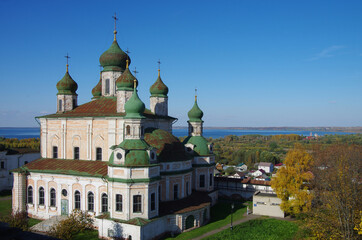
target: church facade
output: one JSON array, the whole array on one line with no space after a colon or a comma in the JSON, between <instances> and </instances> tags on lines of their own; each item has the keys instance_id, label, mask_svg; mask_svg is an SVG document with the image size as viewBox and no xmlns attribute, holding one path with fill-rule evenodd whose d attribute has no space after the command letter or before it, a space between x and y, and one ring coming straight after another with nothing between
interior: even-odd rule
<instances>
[{"instance_id":1,"label":"church facade","mask_svg":"<svg viewBox=\"0 0 362 240\"><path fill-rule=\"evenodd\" d=\"M217 202L217 193L214 189L213 173L215 162L212 146L203 136L203 113L198 106L196 96L193 107L188 113L188 137L182 142L172 134L172 126L176 119L168 115L168 88L161 78L159 69L157 79L150 89L150 108L146 109L137 92L137 85L141 84L131 72L129 68L131 61L129 57L118 45L115 30L114 40L110 48L101 55L100 62L103 68L101 72L99 81L92 91L93 99L89 102L78 106L77 84L69 74L68 65L65 75L56 85L58 92L56 97L57 107L56 113L39 117L41 128L41 158L14 170L13 199L13 211L26 211L32 218L45 219L60 215L68 215L75 209L86 211L95 218L95 224L99 231L99 236L105 238L144 239L153 239L168 232L177 233L203 225L207 222L210 216L210 206Z\"/></svg>"}]
</instances>

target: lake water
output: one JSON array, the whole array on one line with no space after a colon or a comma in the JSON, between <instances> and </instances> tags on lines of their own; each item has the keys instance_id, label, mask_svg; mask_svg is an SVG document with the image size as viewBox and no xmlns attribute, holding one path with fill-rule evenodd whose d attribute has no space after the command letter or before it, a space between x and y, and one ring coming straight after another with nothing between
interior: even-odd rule
<instances>
[{"instance_id":1,"label":"lake water","mask_svg":"<svg viewBox=\"0 0 362 240\"><path fill-rule=\"evenodd\" d=\"M235 135L239 136L244 135L249 135L253 134L266 135L291 134L296 134L300 135L309 136L311 131L289 131L267 130L240 130L234 129L236 130L220 129L204 129L204 136L207 137L217 138L224 137L228 135ZM0 137L13 138L23 139L26 138L40 138L40 128L0 128ZM187 136L188 132L187 128L181 128L179 129L173 129L173 134L178 137ZM313 134L317 133L319 136L327 134L336 134L343 135L348 134L352 134L354 133L338 132L332 132L314 131Z\"/></svg>"}]
</instances>

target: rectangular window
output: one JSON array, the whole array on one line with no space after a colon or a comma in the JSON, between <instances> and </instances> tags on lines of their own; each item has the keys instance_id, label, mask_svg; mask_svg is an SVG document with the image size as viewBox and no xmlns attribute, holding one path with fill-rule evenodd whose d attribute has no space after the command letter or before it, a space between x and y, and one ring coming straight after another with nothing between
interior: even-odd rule
<instances>
[{"instance_id":1,"label":"rectangular window","mask_svg":"<svg viewBox=\"0 0 362 240\"><path fill-rule=\"evenodd\" d=\"M79 158L79 147L74 147L74 159L78 160Z\"/></svg>"},{"instance_id":2,"label":"rectangular window","mask_svg":"<svg viewBox=\"0 0 362 240\"><path fill-rule=\"evenodd\" d=\"M200 178L199 181L200 179L199 183L199 187L201 188L205 187L205 175L200 175L199 178Z\"/></svg>"},{"instance_id":3,"label":"rectangular window","mask_svg":"<svg viewBox=\"0 0 362 240\"><path fill-rule=\"evenodd\" d=\"M55 207L56 205L56 193L55 189L51 189L50 194L50 206Z\"/></svg>"},{"instance_id":4,"label":"rectangular window","mask_svg":"<svg viewBox=\"0 0 362 240\"><path fill-rule=\"evenodd\" d=\"M5 162L3 160L1 163L1 169L4 169L5 167Z\"/></svg>"},{"instance_id":5,"label":"rectangular window","mask_svg":"<svg viewBox=\"0 0 362 240\"><path fill-rule=\"evenodd\" d=\"M158 191L158 199L160 203L161 200L161 187L159 184Z\"/></svg>"},{"instance_id":6,"label":"rectangular window","mask_svg":"<svg viewBox=\"0 0 362 240\"><path fill-rule=\"evenodd\" d=\"M102 160L102 148L98 148L100 147L96 148L96 160Z\"/></svg>"},{"instance_id":7,"label":"rectangular window","mask_svg":"<svg viewBox=\"0 0 362 240\"><path fill-rule=\"evenodd\" d=\"M152 193L151 196L151 211L155 210L156 209L155 206L155 193Z\"/></svg>"},{"instance_id":8,"label":"rectangular window","mask_svg":"<svg viewBox=\"0 0 362 240\"><path fill-rule=\"evenodd\" d=\"M174 186L174 200L178 199L178 186L176 183Z\"/></svg>"},{"instance_id":9,"label":"rectangular window","mask_svg":"<svg viewBox=\"0 0 362 240\"><path fill-rule=\"evenodd\" d=\"M142 207L141 203L142 205L141 199L141 195L134 195L133 198L133 212L135 213L139 213L143 210L142 209L141 207Z\"/></svg>"},{"instance_id":10,"label":"rectangular window","mask_svg":"<svg viewBox=\"0 0 362 240\"><path fill-rule=\"evenodd\" d=\"M213 176L210 172L209 178L210 177L209 181L209 185L212 186L213 180Z\"/></svg>"},{"instance_id":11,"label":"rectangular window","mask_svg":"<svg viewBox=\"0 0 362 240\"><path fill-rule=\"evenodd\" d=\"M76 106L76 99L74 99L72 100L73 104L73 108L77 107Z\"/></svg>"},{"instance_id":12,"label":"rectangular window","mask_svg":"<svg viewBox=\"0 0 362 240\"><path fill-rule=\"evenodd\" d=\"M116 211L122 211L123 209L122 210L123 206L123 202L122 195L120 194L116 194Z\"/></svg>"},{"instance_id":13,"label":"rectangular window","mask_svg":"<svg viewBox=\"0 0 362 240\"><path fill-rule=\"evenodd\" d=\"M62 100L59 100L59 111L62 111Z\"/></svg>"},{"instance_id":14,"label":"rectangular window","mask_svg":"<svg viewBox=\"0 0 362 240\"><path fill-rule=\"evenodd\" d=\"M53 146L53 158L58 158L58 147L57 146Z\"/></svg>"},{"instance_id":15,"label":"rectangular window","mask_svg":"<svg viewBox=\"0 0 362 240\"><path fill-rule=\"evenodd\" d=\"M186 196L190 195L189 194L189 182L186 182Z\"/></svg>"},{"instance_id":16,"label":"rectangular window","mask_svg":"<svg viewBox=\"0 0 362 240\"><path fill-rule=\"evenodd\" d=\"M110 81L111 80L107 79L105 81L105 94L107 94L107 96L110 92Z\"/></svg>"}]
</instances>

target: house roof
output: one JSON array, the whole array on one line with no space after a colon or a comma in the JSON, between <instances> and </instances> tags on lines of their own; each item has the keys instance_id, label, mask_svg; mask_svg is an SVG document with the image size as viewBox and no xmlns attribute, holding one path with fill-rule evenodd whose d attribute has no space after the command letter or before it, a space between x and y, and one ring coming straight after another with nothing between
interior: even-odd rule
<instances>
[{"instance_id":1,"label":"house roof","mask_svg":"<svg viewBox=\"0 0 362 240\"><path fill-rule=\"evenodd\" d=\"M261 166L269 167L273 164L272 163L266 162L261 162L257 165L260 167Z\"/></svg>"},{"instance_id":2,"label":"house roof","mask_svg":"<svg viewBox=\"0 0 362 240\"><path fill-rule=\"evenodd\" d=\"M270 181L266 181L260 180L251 179L251 177L249 177L242 179L235 178L221 177L216 176L215 179L215 180L220 181L238 182L245 184L263 185L271 186L271 182Z\"/></svg>"},{"instance_id":3,"label":"house roof","mask_svg":"<svg viewBox=\"0 0 362 240\"><path fill-rule=\"evenodd\" d=\"M107 175L108 168L107 167L107 162L103 161L93 161L79 160L57 159L45 158L41 158L27 164L20 168L12 170L16 172L23 170L31 172L40 172L57 174L61 174L81 176L101 177Z\"/></svg>"},{"instance_id":4,"label":"house roof","mask_svg":"<svg viewBox=\"0 0 362 240\"><path fill-rule=\"evenodd\" d=\"M276 167L285 165L283 163L279 163L274 165L276 166Z\"/></svg>"},{"instance_id":5,"label":"house roof","mask_svg":"<svg viewBox=\"0 0 362 240\"><path fill-rule=\"evenodd\" d=\"M160 204L159 209L159 215L162 216L170 214L177 214L184 213L196 210L204 207L210 204L211 202L211 198L209 197L207 192L202 192L194 191L191 195L186 198L173 201L163 202Z\"/></svg>"},{"instance_id":6,"label":"house roof","mask_svg":"<svg viewBox=\"0 0 362 240\"><path fill-rule=\"evenodd\" d=\"M87 103L81 105L72 110L61 113L57 113L38 117L39 118L57 118L80 117L122 117L126 116L124 112L120 113L117 112L117 97L101 97ZM155 118L176 119L168 116L162 116L156 115L146 108L143 114L146 118Z\"/></svg>"}]
</instances>

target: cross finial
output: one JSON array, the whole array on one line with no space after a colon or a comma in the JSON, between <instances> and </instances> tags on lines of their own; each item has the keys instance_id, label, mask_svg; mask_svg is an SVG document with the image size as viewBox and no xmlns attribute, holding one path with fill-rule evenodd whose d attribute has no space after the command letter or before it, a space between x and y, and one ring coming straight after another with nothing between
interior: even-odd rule
<instances>
[{"instance_id":1,"label":"cross finial","mask_svg":"<svg viewBox=\"0 0 362 240\"><path fill-rule=\"evenodd\" d=\"M127 47L127 50L125 51L127 54L128 55L131 53Z\"/></svg>"},{"instance_id":2,"label":"cross finial","mask_svg":"<svg viewBox=\"0 0 362 240\"><path fill-rule=\"evenodd\" d=\"M195 88L195 101L197 101L197 88Z\"/></svg>"},{"instance_id":3,"label":"cross finial","mask_svg":"<svg viewBox=\"0 0 362 240\"><path fill-rule=\"evenodd\" d=\"M113 17L112 15L112 17L114 20L114 40L116 40L116 36L117 32L116 27L116 22L118 19L116 16L116 12Z\"/></svg>"},{"instance_id":4,"label":"cross finial","mask_svg":"<svg viewBox=\"0 0 362 240\"><path fill-rule=\"evenodd\" d=\"M125 51L127 54L126 67L127 69L129 66L129 54L131 53L127 47L127 50Z\"/></svg>"},{"instance_id":5,"label":"cross finial","mask_svg":"<svg viewBox=\"0 0 362 240\"><path fill-rule=\"evenodd\" d=\"M68 73L68 69L69 63L68 65L69 62L68 61L70 57L68 54L68 52L66 56L64 56L67 60L65 61L67 61L66 66L66 70Z\"/></svg>"},{"instance_id":6,"label":"cross finial","mask_svg":"<svg viewBox=\"0 0 362 240\"><path fill-rule=\"evenodd\" d=\"M158 75L160 78L160 66L161 62L160 59L157 61L158 65Z\"/></svg>"},{"instance_id":7,"label":"cross finial","mask_svg":"<svg viewBox=\"0 0 362 240\"><path fill-rule=\"evenodd\" d=\"M138 73L140 73L136 70L136 66L134 71L133 72L136 79L137 72Z\"/></svg>"}]
</instances>

